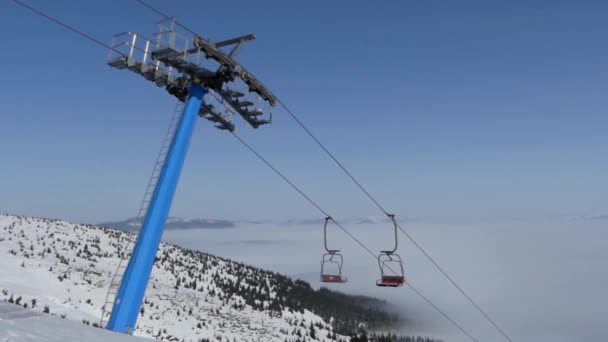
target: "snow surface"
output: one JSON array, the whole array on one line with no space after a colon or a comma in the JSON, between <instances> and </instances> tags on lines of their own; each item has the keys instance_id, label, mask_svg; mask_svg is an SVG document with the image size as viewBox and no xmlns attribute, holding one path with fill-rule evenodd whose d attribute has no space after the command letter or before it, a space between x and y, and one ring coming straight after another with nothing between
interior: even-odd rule
<instances>
[{"instance_id":1,"label":"snow surface","mask_svg":"<svg viewBox=\"0 0 608 342\"><path fill-rule=\"evenodd\" d=\"M121 248L132 235L113 230L55 220L4 215L0 215L0 267L2 274L0 281L0 300L10 300L39 313L47 306L51 314L73 321L94 325L99 321L111 276L117 265ZM154 267L146 295L143 314L139 317L135 335L166 340L198 341L204 338L216 341L296 341L298 335L305 336L309 334L311 323L317 327L316 338L307 337L306 341L331 341L332 327L320 317L308 311L302 313L285 309L280 314L267 310L259 311L246 304L244 299L238 295L226 296L217 285L217 281L235 281L234 271L240 264L211 256L199 254L171 245L162 244L157 255L158 260ZM259 280L260 274L254 274L251 268L247 277L240 280L239 286L246 288L256 286L251 279ZM4 322L0 327L0 336L21 329L21 324ZM198 281L196 288L175 287L178 277L188 283L194 280ZM266 278L266 286L259 286L258 291L273 291ZM31 318L48 322L39 316L32 314ZM196 275L191 274L193 269L198 271ZM339 340L349 340L338 335ZM30 341L26 338L18 341Z\"/></svg>"},{"instance_id":2,"label":"snow surface","mask_svg":"<svg viewBox=\"0 0 608 342\"><path fill-rule=\"evenodd\" d=\"M20 306L0 301L0 342L41 342L72 341L77 340L81 341L98 342L114 341L119 342L130 342L147 341L141 338L119 334L103 329L94 328L69 320L43 314L33 310L25 309Z\"/></svg>"}]
</instances>

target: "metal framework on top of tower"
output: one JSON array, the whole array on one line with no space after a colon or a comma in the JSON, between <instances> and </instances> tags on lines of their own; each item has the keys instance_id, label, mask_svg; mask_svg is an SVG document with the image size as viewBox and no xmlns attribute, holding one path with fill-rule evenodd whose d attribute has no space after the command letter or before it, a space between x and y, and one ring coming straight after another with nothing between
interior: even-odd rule
<instances>
[{"instance_id":1,"label":"metal framework on top of tower","mask_svg":"<svg viewBox=\"0 0 608 342\"><path fill-rule=\"evenodd\" d=\"M241 47L247 42L254 40L255 36L251 34L217 42L212 42L199 36L189 37L176 31L176 26L174 20L164 20L158 23L159 31L152 40L133 32L127 32L115 35L112 44L113 50L109 51L108 65L118 69L127 69L160 86L183 103L187 98L189 84L198 84L215 93L223 100L222 106L228 106L254 128L267 124L272 123L272 112L265 113L259 105L259 101L248 100L246 92L228 85L240 81L245 84L249 93L253 93L272 107L276 106L277 98L257 79L234 59ZM210 103L201 109L199 115L216 124L218 129L234 131L235 127L228 114ZM218 64L215 70L205 64L205 60L211 60ZM226 52L221 48L231 48Z\"/></svg>"}]
</instances>

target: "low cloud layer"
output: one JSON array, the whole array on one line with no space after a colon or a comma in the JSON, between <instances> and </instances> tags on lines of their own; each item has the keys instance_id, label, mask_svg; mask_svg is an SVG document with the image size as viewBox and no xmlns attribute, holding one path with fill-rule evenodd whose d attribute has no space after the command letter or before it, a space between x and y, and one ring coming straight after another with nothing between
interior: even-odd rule
<instances>
[{"instance_id":1,"label":"low cloud layer","mask_svg":"<svg viewBox=\"0 0 608 342\"><path fill-rule=\"evenodd\" d=\"M414 237L511 336L514 341L595 341L608 336L605 320L608 314L608 271L608 230L603 220L591 222L577 222L542 224L521 223L461 225L428 225L413 223L407 229ZM164 236L166 241L303 278L318 287L318 274L322 252L322 225L316 229L308 225L286 227L273 224L261 224L222 230L167 231ZM382 289L375 286L379 271L376 261L337 228L330 227L329 243L331 248L342 249L345 260L344 273L350 279L346 285L333 287L347 292L367 294L387 299L398 306L410 323L403 329L403 333L425 335L442 338L448 341L469 341L466 337L430 307L408 288ZM501 337L493 328L424 257L404 236L400 235L399 253L405 259L406 279L481 341L500 341ZM352 225L348 228L374 251L390 248L392 235L390 224Z\"/></svg>"}]
</instances>

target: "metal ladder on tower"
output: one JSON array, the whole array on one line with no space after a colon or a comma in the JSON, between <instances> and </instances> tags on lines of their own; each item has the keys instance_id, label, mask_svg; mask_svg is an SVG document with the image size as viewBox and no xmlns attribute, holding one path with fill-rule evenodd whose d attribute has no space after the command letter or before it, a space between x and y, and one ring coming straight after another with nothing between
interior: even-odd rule
<instances>
[{"instance_id":1,"label":"metal ladder on tower","mask_svg":"<svg viewBox=\"0 0 608 342\"><path fill-rule=\"evenodd\" d=\"M112 309L131 255L133 251L139 232L151 201L165 162L165 160L170 148L179 123L182 117L184 102L178 101L173 112L166 135L154 166L152 174L150 178L134 224L135 226L135 238L128 237L124 247L118 251L120 259L117 267L112 277L110 284L102 310L102 316L100 320L100 327L105 327L111 317Z\"/></svg>"}]
</instances>

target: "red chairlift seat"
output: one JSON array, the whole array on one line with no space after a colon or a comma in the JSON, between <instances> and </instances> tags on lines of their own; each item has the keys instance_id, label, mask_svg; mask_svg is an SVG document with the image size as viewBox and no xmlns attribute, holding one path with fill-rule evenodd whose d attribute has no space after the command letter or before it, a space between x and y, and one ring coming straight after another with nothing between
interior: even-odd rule
<instances>
[{"instance_id":1,"label":"red chairlift seat","mask_svg":"<svg viewBox=\"0 0 608 342\"><path fill-rule=\"evenodd\" d=\"M347 283L347 278L342 275L343 258L339 250L330 250L324 254L322 259L321 266L321 275L320 280L324 283ZM332 270L328 271L327 269L329 265L333 265Z\"/></svg>"},{"instance_id":2,"label":"red chairlift seat","mask_svg":"<svg viewBox=\"0 0 608 342\"><path fill-rule=\"evenodd\" d=\"M325 283L344 283L348 280L346 278L342 277L339 275L321 275L321 281Z\"/></svg>"},{"instance_id":3,"label":"red chairlift seat","mask_svg":"<svg viewBox=\"0 0 608 342\"><path fill-rule=\"evenodd\" d=\"M380 287L398 287L402 286L405 282L404 272L401 259L399 255L395 254L391 251L382 251L378 258L378 261L381 272L381 276L379 280L377 280L376 285Z\"/></svg>"},{"instance_id":4,"label":"red chairlift seat","mask_svg":"<svg viewBox=\"0 0 608 342\"><path fill-rule=\"evenodd\" d=\"M347 278L342 275L343 258L339 250L330 250L327 245L327 225L329 220L334 220L330 217L326 217L324 227L324 245L326 252L322 258L321 264L320 281L323 283L334 283L339 284L347 282Z\"/></svg>"},{"instance_id":5,"label":"red chairlift seat","mask_svg":"<svg viewBox=\"0 0 608 342\"><path fill-rule=\"evenodd\" d=\"M377 281L376 285L380 287L398 287L402 286L405 282L405 278L403 276L393 275L384 275Z\"/></svg>"},{"instance_id":6,"label":"red chairlift seat","mask_svg":"<svg viewBox=\"0 0 608 342\"><path fill-rule=\"evenodd\" d=\"M378 264L380 269L381 275L380 279L376 281L376 285L380 287L401 287L405 282L404 271L401 257L395 253L398 247L397 222L396 224L395 215L389 214L389 217L393 223L394 227L394 242L395 240L394 248L390 250L381 251L378 257Z\"/></svg>"},{"instance_id":7,"label":"red chairlift seat","mask_svg":"<svg viewBox=\"0 0 608 342\"><path fill-rule=\"evenodd\" d=\"M321 277L321 281L324 283L346 283L348 279L340 275L334 275L322 274Z\"/></svg>"}]
</instances>

